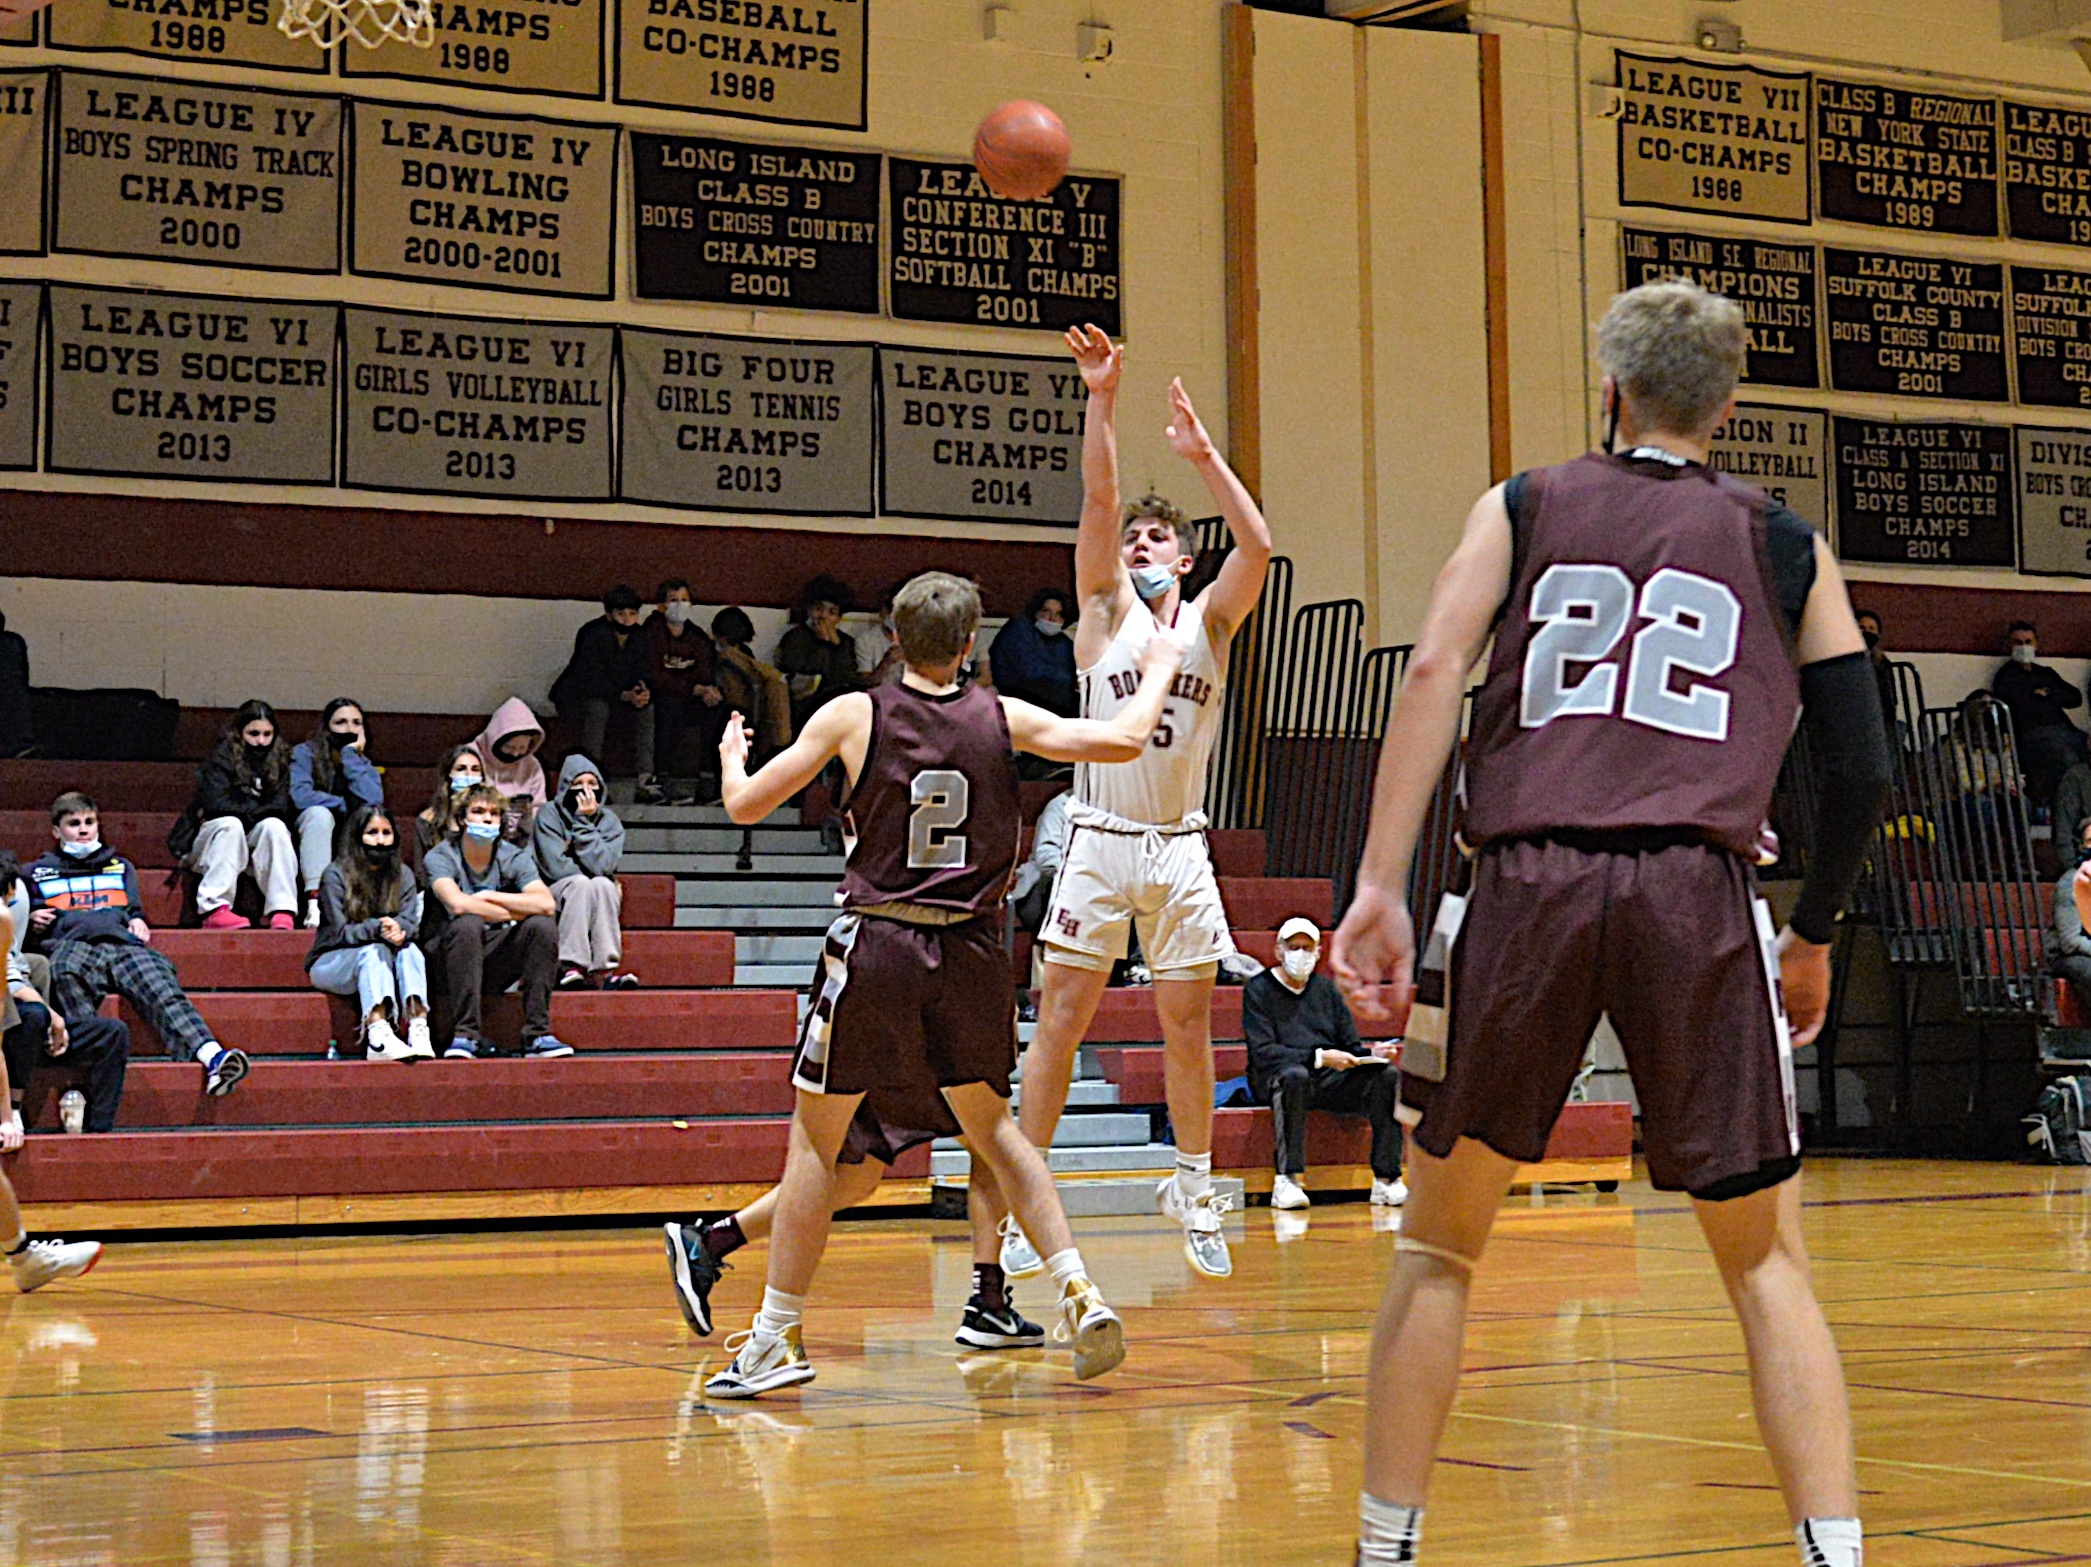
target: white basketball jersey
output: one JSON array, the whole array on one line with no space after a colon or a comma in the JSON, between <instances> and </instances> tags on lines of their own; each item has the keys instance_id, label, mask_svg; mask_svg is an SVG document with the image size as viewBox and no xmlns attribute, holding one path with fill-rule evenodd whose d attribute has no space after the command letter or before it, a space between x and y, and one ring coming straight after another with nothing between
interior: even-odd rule
<instances>
[{"instance_id":1,"label":"white basketball jersey","mask_svg":"<svg viewBox=\"0 0 2091 1567\"><path fill-rule=\"evenodd\" d=\"M1132 822L1167 826L1203 810L1209 758L1220 726L1225 680L1225 654L1208 636L1201 601L1180 606L1171 634L1187 642L1187 650L1156 729L1140 759L1118 764L1084 763L1077 767L1074 792L1078 801ZM1146 603L1137 599L1099 661L1080 675L1084 717L1106 721L1124 709L1139 689L1141 655L1161 629Z\"/></svg>"}]
</instances>

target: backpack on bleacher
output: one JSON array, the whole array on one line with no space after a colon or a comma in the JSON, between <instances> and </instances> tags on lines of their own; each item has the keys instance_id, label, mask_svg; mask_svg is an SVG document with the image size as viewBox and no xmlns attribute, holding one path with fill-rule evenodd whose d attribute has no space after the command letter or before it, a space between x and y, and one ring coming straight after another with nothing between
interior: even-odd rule
<instances>
[{"instance_id":1,"label":"backpack on bleacher","mask_svg":"<svg viewBox=\"0 0 2091 1567\"><path fill-rule=\"evenodd\" d=\"M2091 1165L2091 1076L2062 1077L2045 1088L2036 1103L2035 1112L2026 1118L2029 1127L2028 1142L2040 1147L2049 1162L2064 1165Z\"/></svg>"}]
</instances>

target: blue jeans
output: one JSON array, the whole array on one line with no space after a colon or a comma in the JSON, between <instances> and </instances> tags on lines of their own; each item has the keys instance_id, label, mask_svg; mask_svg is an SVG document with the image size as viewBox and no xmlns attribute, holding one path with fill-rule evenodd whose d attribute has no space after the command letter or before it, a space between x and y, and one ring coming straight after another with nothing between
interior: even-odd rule
<instances>
[{"instance_id":1,"label":"blue jeans","mask_svg":"<svg viewBox=\"0 0 2091 1567\"><path fill-rule=\"evenodd\" d=\"M383 1007L389 1017L398 1018L400 1002L417 1002L425 1009L428 1003L426 961L422 950L411 941L397 950L378 942L326 952L312 961L308 976L315 987L332 995L357 995L364 1018Z\"/></svg>"}]
</instances>

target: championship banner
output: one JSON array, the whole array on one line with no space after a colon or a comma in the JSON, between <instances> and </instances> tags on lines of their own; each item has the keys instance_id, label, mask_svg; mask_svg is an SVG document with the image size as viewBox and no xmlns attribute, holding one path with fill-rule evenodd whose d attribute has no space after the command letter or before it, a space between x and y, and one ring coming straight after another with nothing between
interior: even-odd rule
<instances>
[{"instance_id":1,"label":"championship banner","mask_svg":"<svg viewBox=\"0 0 2091 1567\"><path fill-rule=\"evenodd\" d=\"M620 330L622 399L620 499L701 510L798 515L863 516L873 515L875 349L869 344L788 341L659 332L626 327Z\"/></svg>"},{"instance_id":2,"label":"championship banner","mask_svg":"<svg viewBox=\"0 0 2091 1567\"><path fill-rule=\"evenodd\" d=\"M1999 233L2000 118L1998 100L1909 91L1903 88L1819 78L1816 83L1816 155L1820 214L1826 219L1925 233L1996 237Z\"/></svg>"},{"instance_id":3,"label":"championship banner","mask_svg":"<svg viewBox=\"0 0 2091 1567\"><path fill-rule=\"evenodd\" d=\"M1091 322L1115 338L1122 333L1120 262L1120 180L1083 174L1069 175L1051 195L1039 201L1011 201L992 194L970 163L924 162L889 156L893 236L891 246L890 312L898 319L1025 327L1056 330Z\"/></svg>"},{"instance_id":4,"label":"championship banner","mask_svg":"<svg viewBox=\"0 0 2091 1567\"><path fill-rule=\"evenodd\" d=\"M82 0L69 0L50 9L48 43L53 50L111 51L323 75L328 70L328 55L305 41L288 38L276 27L278 0Z\"/></svg>"},{"instance_id":5,"label":"championship banner","mask_svg":"<svg viewBox=\"0 0 2091 1567\"><path fill-rule=\"evenodd\" d=\"M2015 432L2020 545L2019 571L2028 574L2091 577L2091 430L2017 428Z\"/></svg>"},{"instance_id":6,"label":"championship banner","mask_svg":"<svg viewBox=\"0 0 2091 1567\"><path fill-rule=\"evenodd\" d=\"M2018 402L2030 406L2091 408L2091 272L2013 265L2009 270L2012 305L2012 338Z\"/></svg>"},{"instance_id":7,"label":"championship banner","mask_svg":"<svg viewBox=\"0 0 2091 1567\"><path fill-rule=\"evenodd\" d=\"M50 288L51 342L48 365L46 465L52 472L328 485L334 482L334 379L337 306L96 289L53 284Z\"/></svg>"},{"instance_id":8,"label":"championship banner","mask_svg":"<svg viewBox=\"0 0 2091 1567\"><path fill-rule=\"evenodd\" d=\"M35 42L36 15L32 13L0 28L0 47L32 47Z\"/></svg>"},{"instance_id":9,"label":"championship banner","mask_svg":"<svg viewBox=\"0 0 2091 1567\"><path fill-rule=\"evenodd\" d=\"M1829 529L1828 416L1820 411L1740 404L1730 420L1713 433L1708 465L1758 487L1823 533Z\"/></svg>"},{"instance_id":10,"label":"championship banner","mask_svg":"<svg viewBox=\"0 0 2091 1567\"><path fill-rule=\"evenodd\" d=\"M1744 311L1748 338L1744 383L1810 389L1820 387L1815 252L1813 246L1771 243L1760 240L1623 228L1624 286L1630 289L1657 278L1684 277L1737 302Z\"/></svg>"},{"instance_id":11,"label":"championship banner","mask_svg":"<svg viewBox=\"0 0 2091 1567\"><path fill-rule=\"evenodd\" d=\"M879 312L880 156L822 148L777 146L632 131L631 138L635 212L636 297L873 313Z\"/></svg>"},{"instance_id":12,"label":"championship banner","mask_svg":"<svg viewBox=\"0 0 2091 1567\"><path fill-rule=\"evenodd\" d=\"M335 273L340 268L341 100L331 97L67 71L58 74L57 251L281 271Z\"/></svg>"},{"instance_id":13,"label":"championship banner","mask_svg":"<svg viewBox=\"0 0 2091 1567\"><path fill-rule=\"evenodd\" d=\"M1873 563L2013 566L2016 558L2011 428L2002 425L1891 422L1840 416L1834 418L1838 554L1842 560Z\"/></svg>"},{"instance_id":14,"label":"championship banner","mask_svg":"<svg viewBox=\"0 0 2091 1567\"><path fill-rule=\"evenodd\" d=\"M867 0L796 0L788 6L732 0L617 0L617 99L622 102L785 123L863 130L866 125Z\"/></svg>"},{"instance_id":15,"label":"championship banner","mask_svg":"<svg viewBox=\"0 0 2091 1567\"><path fill-rule=\"evenodd\" d=\"M547 500L608 500L611 495L610 406L614 333L611 327L395 313L350 307L345 313L347 380L344 484L371 489Z\"/></svg>"},{"instance_id":16,"label":"championship banner","mask_svg":"<svg viewBox=\"0 0 2091 1567\"><path fill-rule=\"evenodd\" d=\"M614 127L513 116L465 114L427 106L357 101L354 118L355 173L352 202L350 270L358 274L497 290L596 299L613 297L612 256L617 133Z\"/></svg>"},{"instance_id":17,"label":"championship banner","mask_svg":"<svg viewBox=\"0 0 2091 1567\"><path fill-rule=\"evenodd\" d=\"M1079 523L1082 501L1081 453L1087 392L1072 360L886 347L878 349L881 396L881 513L914 517L1072 525Z\"/></svg>"},{"instance_id":18,"label":"championship banner","mask_svg":"<svg viewBox=\"0 0 2091 1567\"><path fill-rule=\"evenodd\" d=\"M2005 152L2003 170L2006 215L2010 238L2091 247L2091 112L2006 101L2003 106Z\"/></svg>"},{"instance_id":19,"label":"championship banner","mask_svg":"<svg viewBox=\"0 0 2091 1567\"><path fill-rule=\"evenodd\" d=\"M0 72L0 254L43 254L46 250L46 149L51 72Z\"/></svg>"},{"instance_id":20,"label":"championship banner","mask_svg":"<svg viewBox=\"0 0 2091 1567\"><path fill-rule=\"evenodd\" d=\"M1619 97L1618 132L1620 205L1657 207L1803 224L1811 218L1809 136L1810 76L1668 58L1643 57L1620 51L1615 55Z\"/></svg>"},{"instance_id":21,"label":"championship banner","mask_svg":"<svg viewBox=\"0 0 2091 1567\"><path fill-rule=\"evenodd\" d=\"M41 285L33 282L0 282L0 469L33 469L36 464L36 416L39 386L38 362Z\"/></svg>"},{"instance_id":22,"label":"championship banner","mask_svg":"<svg viewBox=\"0 0 2091 1567\"><path fill-rule=\"evenodd\" d=\"M1966 401L2008 402L2003 265L1824 247L1822 254L1830 343L1830 389Z\"/></svg>"},{"instance_id":23,"label":"championship banner","mask_svg":"<svg viewBox=\"0 0 2091 1567\"><path fill-rule=\"evenodd\" d=\"M435 42L427 49L384 47L376 50L346 49L339 51L344 77L417 79L488 90L601 99L605 85L602 40L603 0L512 0L507 4L472 3L468 0L434 0L431 12Z\"/></svg>"}]
</instances>

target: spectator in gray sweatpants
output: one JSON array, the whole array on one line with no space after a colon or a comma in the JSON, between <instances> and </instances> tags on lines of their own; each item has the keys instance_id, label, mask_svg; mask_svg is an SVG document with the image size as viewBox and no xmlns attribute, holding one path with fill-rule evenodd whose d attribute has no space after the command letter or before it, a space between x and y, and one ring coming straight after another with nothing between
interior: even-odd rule
<instances>
[{"instance_id":1,"label":"spectator in gray sweatpants","mask_svg":"<svg viewBox=\"0 0 2091 1567\"><path fill-rule=\"evenodd\" d=\"M602 775L592 760L578 753L568 756L561 769L557 794L537 815L532 833L537 863L558 905L560 988L571 989L598 982L607 988L631 988L639 984L636 976L622 971L621 891L614 876L623 853L624 828L606 802Z\"/></svg>"}]
</instances>

